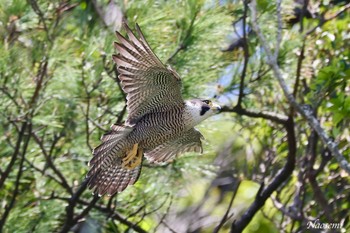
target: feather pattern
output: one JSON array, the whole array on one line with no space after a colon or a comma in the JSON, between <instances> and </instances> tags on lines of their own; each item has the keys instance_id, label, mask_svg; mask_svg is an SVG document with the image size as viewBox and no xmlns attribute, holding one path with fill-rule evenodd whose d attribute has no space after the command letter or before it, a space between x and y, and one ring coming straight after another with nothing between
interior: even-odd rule
<instances>
[{"instance_id":1,"label":"feather pattern","mask_svg":"<svg viewBox=\"0 0 350 233\"><path fill-rule=\"evenodd\" d=\"M183 99L181 95L181 80L178 74L173 70L165 67L151 49L140 29L137 24L136 29L139 35L139 40L136 36L126 24L124 24L127 34L128 39L117 32L116 33L119 41L114 44L119 53L117 55L113 55L113 59L117 65L119 76L123 90L127 95L127 105L128 115L126 123L130 125L134 125L145 115L150 113L166 111L175 107L179 107L183 106Z\"/></svg>"},{"instance_id":2,"label":"feather pattern","mask_svg":"<svg viewBox=\"0 0 350 233\"><path fill-rule=\"evenodd\" d=\"M202 140L203 138L202 134L194 128L192 128L179 137L174 140L165 143L158 146L154 149L150 151L145 153L145 156L149 161L157 163L167 162L175 158L180 154L187 152L195 152L202 153L203 149L202 148L201 138Z\"/></svg>"},{"instance_id":3,"label":"feather pattern","mask_svg":"<svg viewBox=\"0 0 350 233\"><path fill-rule=\"evenodd\" d=\"M134 128L126 126L111 125L111 131L105 134L101 137L102 143L93 150L93 157L89 163L90 169L87 175L89 181L88 185L90 189L95 189L95 192L101 195L106 193L110 194L119 190L126 188L130 184L132 184L137 181L131 177L135 178L140 171L140 168L136 168L132 170L129 170L122 168L121 163L125 148L131 147L130 142L126 141L127 136ZM121 181L118 183L115 181Z\"/></svg>"},{"instance_id":4,"label":"feather pattern","mask_svg":"<svg viewBox=\"0 0 350 233\"><path fill-rule=\"evenodd\" d=\"M124 125L111 125L111 131L102 136L100 145L93 150L93 157L90 162L90 170L86 176L89 180L88 187L101 196L105 194L111 195L123 191L126 187L135 183L139 176L141 170L143 155L152 162L160 163L170 161L182 153L189 152L202 152L202 143L203 135L193 127L201 121L214 114L214 110L208 101L197 99L184 101L181 95L181 80L178 74L170 68L166 68L152 51L138 25L136 25L137 37L128 26L124 23L127 36L125 37L116 31L119 42L115 42L114 46L118 50L118 54L113 56L118 70L122 88L126 94L128 115Z\"/></svg>"},{"instance_id":5,"label":"feather pattern","mask_svg":"<svg viewBox=\"0 0 350 233\"><path fill-rule=\"evenodd\" d=\"M101 196L106 194L109 195L113 195L117 192L123 191L127 186L132 185L138 180L140 173L141 169L141 165L136 167L133 169L126 169L115 163L110 163L107 168L99 170L99 172L92 176L88 185L91 190L92 188L95 193Z\"/></svg>"}]
</instances>

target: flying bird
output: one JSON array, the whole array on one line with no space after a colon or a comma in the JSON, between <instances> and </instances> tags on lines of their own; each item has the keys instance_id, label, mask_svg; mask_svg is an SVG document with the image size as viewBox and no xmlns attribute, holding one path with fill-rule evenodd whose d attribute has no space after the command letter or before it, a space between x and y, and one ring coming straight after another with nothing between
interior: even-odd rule
<instances>
[{"instance_id":1,"label":"flying bird","mask_svg":"<svg viewBox=\"0 0 350 233\"><path fill-rule=\"evenodd\" d=\"M93 150L93 157L89 163L90 170L86 176L89 180L88 187L93 190L95 194L102 195L106 194L112 195L123 190L137 181L141 171L143 157L147 158L150 162L157 163L169 162L184 152L202 152L202 135L194 126L211 116L220 111L220 106L207 99L199 99L183 100L181 93L181 79L177 72L171 68L165 66L153 52L140 29L136 23L137 36L134 34L127 24L123 23L127 36L122 36L119 32L115 32L119 42L113 43L119 54L112 56L118 70L120 83L126 95L128 115L124 124L120 125L112 125L110 131L101 137L102 143Z\"/></svg>"}]
</instances>

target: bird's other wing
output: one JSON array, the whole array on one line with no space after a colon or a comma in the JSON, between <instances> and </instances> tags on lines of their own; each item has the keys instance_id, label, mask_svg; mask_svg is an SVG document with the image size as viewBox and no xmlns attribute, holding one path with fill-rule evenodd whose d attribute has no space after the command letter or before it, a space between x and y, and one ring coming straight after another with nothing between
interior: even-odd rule
<instances>
[{"instance_id":1,"label":"bird's other wing","mask_svg":"<svg viewBox=\"0 0 350 233\"><path fill-rule=\"evenodd\" d=\"M132 169L123 168L120 164L116 163L109 163L107 167L103 169L100 169L97 173L90 177L89 178L88 188L93 189L94 194L98 194L100 196L107 194L108 195L113 195L117 192L120 192L130 185L132 185L138 180L140 173L141 169L141 165L138 166Z\"/></svg>"},{"instance_id":2,"label":"bird's other wing","mask_svg":"<svg viewBox=\"0 0 350 233\"><path fill-rule=\"evenodd\" d=\"M126 137L133 129L132 127L125 126L111 125L111 131L105 134L101 137L102 143L93 150L93 158L89 161L90 170L87 175L89 177L94 176L99 170L103 169L115 160L117 159L121 159L122 156L120 148L124 146L120 144L122 139Z\"/></svg>"},{"instance_id":3,"label":"bird's other wing","mask_svg":"<svg viewBox=\"0 0 350 233\"><path fill-rule=\"evenodd\" d=\"M139 38L133 33L125 22L124 27L126 30L127 38L116 32L119 41L114 44L119 53L117 55L113 55L113 59L116 63L119 74L118 78L121 82L122 89L126 93L128 116L126 122L131 125L135 124L141 117L149 113L156 112L166 111L176 106L183 106L184 102L181 93L181 80L178 74L173 70L164 66L155 54L154 54L137 24L136 28Z\"/></svg>"},{"instance_id":4,"label":"bird's other wing","mask_svg":"<svg viewBox=\"0 0 350 233\"><path fill-rule=\"evenodd\" d=\"M122 161L124 153L123 149L125 145L125 138L133 129L132 127L120 125L112 125L110 131L102 136L102 143L93 150L93 158L89 161L90 170L86 176L89 180L88 187L94 190L94 193L101 196L105 194L111 195L123 191L126 187L135 183L139 176L141 168L141 164L138 164L133 167L124 167Z\"/></svg>"},{"instance_id":5,"label":"bird's other wing","mask_svg":"<svg viewBox=\"0 0 350 233\"><path fill-rule=\"evenodd\" d=\"M151 162L160 163L169 161L173 159L179 155L186 152L193 152L202 153L203 149L202 148L202 144L201 139L205 139L200 132L194 128L192 128L186 132L180 137L174 140L165 143L160 145L154 149L150 151L145 153L145 157Z\"/></svg>"}]
</instances>

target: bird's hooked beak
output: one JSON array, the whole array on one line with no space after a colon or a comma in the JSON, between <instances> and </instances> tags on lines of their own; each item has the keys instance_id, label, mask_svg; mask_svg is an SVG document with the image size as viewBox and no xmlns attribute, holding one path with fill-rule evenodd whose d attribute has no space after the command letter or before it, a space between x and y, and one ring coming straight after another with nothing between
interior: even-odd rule
<instances>
[{"instance_id":1,"label":"bird's hooked beak","mask_svg":"<svg viewBox=\"0 0 350 233\"><path fill-rule=\"evenodd\" d=\"M211 110L217 113L221 110L221 106L217 104L212 102L210 106Z\"/></svg>"}]
</instances>

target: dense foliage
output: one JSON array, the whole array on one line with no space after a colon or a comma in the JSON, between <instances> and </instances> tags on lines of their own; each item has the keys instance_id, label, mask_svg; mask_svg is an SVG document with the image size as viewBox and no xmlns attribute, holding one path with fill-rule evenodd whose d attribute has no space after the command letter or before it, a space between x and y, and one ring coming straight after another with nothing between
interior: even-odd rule
<instances>
[{"instance_id":1,"label":"dense foliage","mask_svg":"<svg viewBox=\"0 0 350 233\"><path fill-rule=\"evenodd\" d=\"M0 2L0 149L0 232L242 232L297 232L309 230L310 224L320 223L342 233L349 230L350 188L349 168L350 154L350 19L349 14L350 4L345 1L270 1L266 0L252 1L151 1L82 1L5 0ZM203 155L187 154L168 164L156 166L145 161L140 179L136 185L112 197L92 196L85 179L92 149L99 144L99 139L113 123L121 123L126 115L125 97L119 86L116 68L112 61L114 30L120 30L122 18L126 19L130 25L139 24L152 47L161 60L175 68L183 79L183 91L186 98L199 97L214 98L223 106L222 113L198 125L206 138Z\"/></svg>"}]
</instances>

